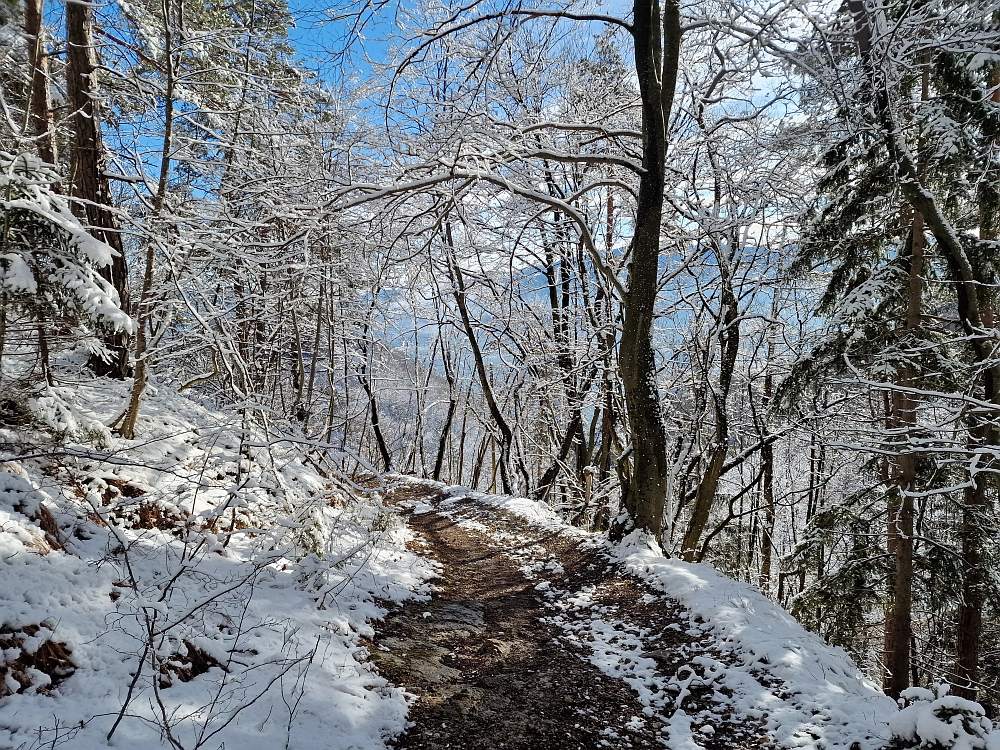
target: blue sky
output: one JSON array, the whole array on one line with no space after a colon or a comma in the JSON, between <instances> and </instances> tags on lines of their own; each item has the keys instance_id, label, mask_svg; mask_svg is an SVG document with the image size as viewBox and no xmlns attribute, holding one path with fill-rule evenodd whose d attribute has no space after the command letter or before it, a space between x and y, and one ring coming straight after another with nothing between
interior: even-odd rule
<instances>
[{"instance_id":1,"label":"blue sky","mask_svg":"<svg viewBox=\"0 0 1000 750\"><path fill-rule=\"evenodd\" d=\"M359 37L351 38L349 56L345 59L332 60L333 54L345 48L345 41L350 31L350 23L334 19L334 6L322 0L289 0L289 9L295 21L296 27L289 30L289 36L306 67L317 71L321 77L332 82L359 73L365 73L371 69L365 57L377 63L383 60L388 47L386 39L396 29L388 12L395 7L395 2L381 14L370 15Z\"/></svg>"}]
</instances>

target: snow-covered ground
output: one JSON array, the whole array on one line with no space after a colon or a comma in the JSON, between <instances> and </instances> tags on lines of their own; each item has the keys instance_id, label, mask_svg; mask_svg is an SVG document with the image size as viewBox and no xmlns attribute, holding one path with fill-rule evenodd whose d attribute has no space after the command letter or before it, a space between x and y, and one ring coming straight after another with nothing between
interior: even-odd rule
<instances>
[{"instance_id":1,"label":"snow-covered ground","mask_svg":"<svg viewBox=\"0 0 1000 750\"><path fill-rule=\"evenodd\" d=\"M367 661L366 640L390 603L428 596L437 565L406 548L412 534L375 491L358 489L339 474L329 453L172 391L149 389L135 441L120 440L107 427L128 403L127 383L83 380L47 391L30 404L36 423L0 431L0 749L95 748L99 747L378 750L407 726L407 696L378 675ZM461 528L491 536L535 586L568 640L590 645L580 653L609 676L626 681L645 708L632 722L659 721L665 748L697 750L733 715L760 723L765 741L783 747L875 750L895 736L900 746L1000 750L1000 738L978 705L937 692L914 690L903 712L863 676L844 651L830 647L753 588L726 578L710 567L668 559L638 533L618 546L569 526L543 504L439 485L446 499L415 504L414 512L452 513ZM543 531L573 540L648 585L650 605L677 601L686 613L685 634L700 650L677 673L665 674L645 647L649 631L600 598L600 591L563 586L561 562L536 539L485 523L494 509L502 509ZM709 708L690 699L694 687L715 691ZM467 497L482 509L478 518L453 511Z\"/></svg>"},{"instance_id":2,"label":"snow-covered ground","mask_svg":"<svg viewBox=\"0 0 1000 750\"><path fill-rule=\"evenodd\" d=\"M435 564L406 550L410 531L380 504L378 493L353 492L318 452L306 461L302 448L182 395L153 389L144 403L136 441L118 440L106 427L128 402L126 383L82 381L71 388L53 389L30 405L37 419L48 425L0 430L0 645L0 748L197 747L273 750L277 748L376 750L405 727L407 706L403 691L388 684L367 663L364 639L372 634L371 621L384 615L383 604L426 595ZM43 442L56 429L63 440Z\"/></svg>"},{"instance_id":3,"label":"snow-covered ground","mask_svg":"<svg viewBox=\"0 0 1000 750\"><path fill-rule=\"evenodd\" d=\"M890 736L887 725L897 710L896 703L862 675L844 650L826 644L819 636L806 630L787 612L753 588L721 575L709 563L691 564L667 558L642 534L635 532L615 547L599 541L623 569L677 600L690 615L692 629L711 635L716 648L732 659L708 659L699 678L733 691L730 705L742 715L765 719L765 728L780 746L872 749L883 746Z\"/></svg>"}]
</instances>

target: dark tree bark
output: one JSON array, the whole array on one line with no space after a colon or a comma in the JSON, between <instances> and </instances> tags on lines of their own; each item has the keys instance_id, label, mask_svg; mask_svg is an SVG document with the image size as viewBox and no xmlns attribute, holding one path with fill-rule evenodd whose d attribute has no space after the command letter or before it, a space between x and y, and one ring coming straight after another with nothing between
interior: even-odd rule
<instances>
[{"instance_id":1,"label":"dark tree bark","mask_svg":"<svg viewBox=\"0 0 1000 750\"><path fill-rule=\"evenodd\" d=\"M545 501L554 485L561 469L580 433L582 424L582 413L577 407L573 411L556 456L539 480L533 493L533 497L540 501Z\"/></svg>"},{"instance_id":2,"label":"dark tree bark","mask_svg":"<svg viewBox=\"0 0 1000 750\"><path fill-rule=\"evenodd\" d=\"M377 286L373 291L371 307L368 318L363 328L361 337L358 342L361 356L361 363L357 376L358 381L365 392L368 402L368 414L385 472L392 471L392 457L381 429L377 394L372 382L369 365L370 353L370 345L368 341L369 324L380 290Z\"/></svg>"},{"instance_id":3,"label":"dark tree bark","mask_svg":"<svg viewBox=\"0 0 1000 750\"><path fill-rule=\"evenodd\" d=\"M45 49L43 20L44 0L25 0L24 23L25 35L30 44L31 76L29 115L30 126L29 131L34 137L39 157L44 161L53 165L58 165L58 155L55 137L55 125L51 99L48 56ZM59 185L52 185L53 190L59 191Z\"/></svg>"},{"instance_id":4,"label":"dark tree bark","mask_svg":"<svg viewBox=\"0 0 1000 750\"><path fill-rule=\"evenodd\" d=\"M979 455L980 471L971 478L973 484L965 489L961 529L961 556L964 570L962 602L959 607L957 621L957 656L954 672L950 677L956 695L972 700L977 698L979 678L979 655L987 582L982 566L982 551L991 538L987 530L992 509L990 495L995 489L995 474L984 470L995 466L984 447L997 444L1000 437L987 418L973 417L968 448L970 453ZM982 241L996 241L1000 235L1000 170L994 169L979 182L979 234ZM987 398L996 402L995 391L1000 386L986 370L982 383ZM1000 104L1000 65L991 74L989 81L994 93L991 98L994 104ZM983 326L988 329L994 328L994 305L987 303L982 312Z\"/></svg>"},{"instance_id":5,"label":"dark tree bark","mask_svg":"<svg viewBox=\"0 0 1000 750\"><path fill-rule=\"evenodd\" d=\"M368 397L370 422L374 433L378 449L383 462L384 470L388 473L392 468L392 458L381 430L377 399L374 392L363 373L359 375L359 379Z\"/></svg>"},{"instance_id":6,"label":"dark tree bark","mask_svg":"<svg viewBox=\"0 0 1000 750\"><path fill-rule=\"evenodd\" d=\"M987 583L982 564L982 551L989 538L985 530L989 508L986 474L980 473L975 479L975 486L967 487L964 493L964 502L960 532L961 542L961 559L964 572L962 591L962 600L957 613L957 648L955 669L949 678L953 685L952 693L974 701L978 696L980 651L983 614ZM988 428L980 426L972 431L972 439L985 445ZM978 443L972 442L969 447L973 451Z\"/></svg>"},{"instance_id":7,"label":"dark tree bark","mask_svg":"<svg viewBox=\"0 0 1000 750\"><path fill-rule=\"evenodd\" d=\"M887 621L885 661L888 671L885 688L896 699L910 684L911 663L912 617L914 503L912 493L916 484L916 457L905 444L917 426L917 402L908 391L899 390L892 393L892 428L905 442L895 460L896 473L888 510L888 550L893 557L894 568L891 586L892 605ZM906 326L908 332L915 332L921 327L921 308L924 231L923 221L919 214L914 214L909 245L910 261ZM912 367L901 366L899 383L903 388L916 386L916 374Z\"/></svg>"},{"instance_id":8,"label":"dark tree bark","mask_svg":"<svg viewBox=\"0 0 1000 750\"><path fill-rule=\"evenodd\" d=\"M762 471L761 475L764 518L761 534L761 566L757 585L766 595L770 593L774 547L773 537L776 520L774 485L774 455L773 444L767 441L769 434L767 413L772 403L774 382L772 367L775 351L775 338L773 334L768 339L767 354L767 370L764 378L762 406L759 435L762 442L761 451ZM772 302L772 318L776 317L778 295L774 295Z\"/></svg>"},{"instance_id":9,"label":"dark tree bark","mask_svg":"<svg viewBox=\"0 0 1000 750\"><path fill-rule=\"evenodd\" d=\"M864 0L848 0L848 7L854 19L854 37L872 88L874 107L889 155L897 170L899 187L909 203L933 235L946 262L956 295L959 320L968 338L974 361L979 368L981 390L984 400L1000 406L1000 366L995 358L993 338L986 323L992 316L989 304L983 297L983 290L989 290L988 282L974 265L955 227L945 214L934 194L924 184L917 164L904 140L893 107L886 77L873 55L872 23ZM962 532L963 600L958 612L956 676L956 695L971 699L975 699L978 670L982 613L984 598L981 559L986 537L981 518L989 503L986 490L987 474L972 472L969 477L970 487L966 493ZM988 416L971 415L970 452L979 453L980 439L994 437Z\"/></svg>"},{"instance_id":10,"label":"dark tree bark","mask_svg":"<svg viewBox=\"0 0 1000 750\"><path fill-rule=\"evenodd\" d=\"M101 274L117 290L123 311L130 311L128 273L121 235L113 212L110 185L104 169L104 151L100 123L99 95L96 89L97 55L93 40L90 3L68 2L65 7L67 56L66 83L71 112L72 140L70 182L75 211L85 223L93 236L109 245L115 252L112 264L101 270ZM130 338L124 331L106 335L105 344L112 356L110 363L93 356L89 365L97 374L120 378L128 377L129 371L128 359Z\"/></svg>"},{"instance_id":11,"label":"dark tree bark","mask_svg":"<svg viewBox=\"0 0 1000 750\"><path fill-rule=\"evenodd\" d=\"M632 440L631 474L623 485L623 504L628 516L627 524L617 523L612 535L619 539L631 528L639 528L658 536L661 530L666 499L669 467L665 431L656 376L656 364L652 337L660 255L660 230L663 213L667 140L666 132L674 97L682 32L678 0L667 0L662 13L659 0L635 0L633 7L633 34L636 70L642 106L643 154L633 237L631 242L627 292L623 304L624 319L619 352L619 366L624 389L628 422Z\"/></svg>"},{"instance_id":12,"label":"dark tree bark","mask_svg":"<svg viewBox=\"0 0 1000 750\"><path fill-rule=\"evenodd\" d=\"M432 477L433 481L440 481L448 440L458 403L454 373L451 366L450 357L443 338L441 342L442 360L448 386L449 398L449 405L444 424L441 431Z\"/></svg>"}]
</instances>

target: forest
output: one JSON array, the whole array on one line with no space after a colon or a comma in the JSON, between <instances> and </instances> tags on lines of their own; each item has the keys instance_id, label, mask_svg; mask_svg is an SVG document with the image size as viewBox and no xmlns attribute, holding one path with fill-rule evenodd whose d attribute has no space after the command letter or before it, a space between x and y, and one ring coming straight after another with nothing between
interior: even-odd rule
<instances>
[{"instance_id":1,"label":"forest","mask_svg":"<svg viewBox=\"0 0 1000 750\"><path fill-rule=\"evenodd\" d=\"M184 543L173 581L191 575L193 558L265 524L250 495L258 492L300 551L287 559L331 562L320 520L307 535L300 512L317 493L260 479L292 464L350 499L393 477L530 500L567 526L625 545L646 537L670 560L704 564L760 593L832 647L845 649L864 677L895 700L942 683L990 717L1000 704L1000 528L1000 333L994 316L1000 279L1000 9L994 0L701 0L477 0L473 2L310 0L0 0L0 473L9 494L57 485L80 530L88 518L128 550L174 521L190 531L199 512L208 543L170 531L149 549ZM118 592L137 599L138 663L165 675L156 620L177 597L140 594L142 572L126 571ZM182 414L201 461L181 485L112 481L126 466L141 470L193 447L173 437ZM31 514L60 556L73 552L58 501ZM206 730L189 746L160 699L148 701L168 746L201 748L216 735ZM7 650L33 635L3 607L0 643ZM159 486L155 518L135 501ZM8 696L28 684L2 666ZM111 732L126 719L138 669ZM229 469L206 469L224 446Z\"/></svg>"}]
</instances>

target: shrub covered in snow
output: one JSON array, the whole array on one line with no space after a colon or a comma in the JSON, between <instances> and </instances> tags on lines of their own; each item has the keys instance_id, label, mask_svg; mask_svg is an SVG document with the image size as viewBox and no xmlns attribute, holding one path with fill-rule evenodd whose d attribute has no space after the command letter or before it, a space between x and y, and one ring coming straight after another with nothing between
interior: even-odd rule
<instances>
[{"instance_id":1,"label":"shrub covered in snow","mask_svg":"<svg viewBox=\"0 0 1000 750\"><path fill-rule=\"evenodd\" d=\"M980 704L949 694L949 684L939 684L933 691L924 688L914 687L903 692L902 698L908 704L890 720L890 729L892 736L890 747L894 749L915 748L926 750L1000 750L1000 734L993 734L991 721Z\"/></svg>"},{"instance_id":2,"label":"shrub covered in snow","mask_svg":"<svg viewBox=\"0 0 1000 750\"><path fill-rule=\"evenodd\" d=\"M101 269L112 264L114 249L89 235L72 212L66 200L50 188L59 176L35 156L0 151L0 304L2 308L0 331L0 348L25 343L11 341L12 324L20 319L27 337L45 336L45 327L57 322L61 327L78 325L77 333L85 336L89 331L86 326L131 331L134 323L122 308L115 288L99 274ZM48 353L40 339L38 344L44 358ZM100 343L93 338L89 343L99 351Z\"/></svg>"}]
</instances>

